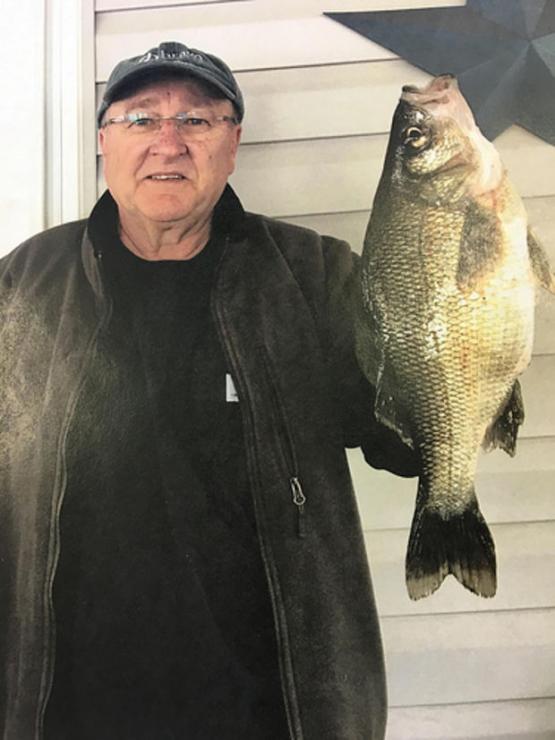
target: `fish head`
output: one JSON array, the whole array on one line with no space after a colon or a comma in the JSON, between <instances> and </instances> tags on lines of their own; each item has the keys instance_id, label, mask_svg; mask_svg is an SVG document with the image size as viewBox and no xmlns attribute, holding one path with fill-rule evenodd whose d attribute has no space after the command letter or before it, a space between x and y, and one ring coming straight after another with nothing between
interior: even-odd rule
<instances>
[{"instance_id":1,"label":"fish head","mask_svg":"<svg viewBox=\"0 0 555 740\"><path fill-rule=\"evenodd\" d=\"M475 197L496 188L500 183L503 173L503 167L498 153L492 144L482 134L475 121L471 110L459 89L456 79L450 75L442 75L433 79L424 88L408 85L403 87L402 94L394 116L388 156L393 166L392 179L405 190L438 203L453 201L465 196Z\"/></svg>"}]
</instances>

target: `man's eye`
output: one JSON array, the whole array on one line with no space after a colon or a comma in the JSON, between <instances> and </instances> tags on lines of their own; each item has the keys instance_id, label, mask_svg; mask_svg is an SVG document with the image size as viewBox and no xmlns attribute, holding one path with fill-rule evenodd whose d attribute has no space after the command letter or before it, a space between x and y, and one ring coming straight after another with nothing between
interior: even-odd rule
<instances>
[{"instance_id":1,"label":"man's eye","mask_svg":"<svg viewBox=\"0 0 555 740\"><path fill-rule=\"evenodd\" d=\"M135 117L131 118L130 123L130 127L139 128L153 128L155 124L155 119L151 117L145 116L141 116L139 117Z\"/></svg>"},{"instance_id":2,"label":"man's eye","mask_svg":"<svg viewBox=\"0 0 555 740\"><path fill-rule=\"evenodd\" d=\"M206 119L199 117L193 116L195 117L189 117L183 121L184 124L191 127L210 128L210 123Z\"/></svg>"}]
</instances>

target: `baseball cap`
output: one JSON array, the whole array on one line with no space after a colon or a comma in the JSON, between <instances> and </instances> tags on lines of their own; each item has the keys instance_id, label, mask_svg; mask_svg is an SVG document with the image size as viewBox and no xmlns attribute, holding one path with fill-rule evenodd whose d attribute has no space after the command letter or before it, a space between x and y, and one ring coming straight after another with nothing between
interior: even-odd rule
<instances>
[{"instance_id":1,"label":"baseball cap","mask_svg":"<svg viewBox=\"0 0 555 740\"><path fill-rule=\"evenodd\" d=\"M244 100L239 87L229 67L220 59L213 55L196 49L190 48L179 42L164 42L152 48L144 54L123 60L117 64L109 76L101 103L97 113L97 120L99 127L106 110L112 103L121 98L121 94L130 83L137 82L144 76L146 80L154 73L160 71L169 71L195 77L216 87L234 104L240 122L244 115Z\"/></svg>"}]
</instances>

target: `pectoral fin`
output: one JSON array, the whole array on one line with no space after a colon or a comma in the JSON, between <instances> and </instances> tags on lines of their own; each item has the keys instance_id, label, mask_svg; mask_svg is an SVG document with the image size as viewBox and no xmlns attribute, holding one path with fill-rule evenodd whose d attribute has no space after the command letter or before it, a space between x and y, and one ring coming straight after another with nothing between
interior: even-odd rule
<instances>
[{"instance_id":1,"label":"pectoral fin","mask_svg":"<svg viewBox=\"0 0 555 740\"><path fill-rule=\"evenodd\" d=\"M414 448L409 418L403 403L399 399L399 386L395 379L395 375L384 359L378 373L376 388L375 413L377 420L397 433L406 445Z\"/></svg>"},{"instance_id":2,"label":"pectoral fin","mask_svg":"<svg viewBox=\"0 0 555 740\"><path fill-rule=\"evenodd\" d=\"M457 283L460 289L464 292L472 290L488 275L495 271L502 252L502 239L499 221L496 214L476 204L472 201L466 209L459 250L459 261L457 271Z\"/></svg>"},{"instance_id":3,"label":"pectoral fin","mask_svg":"<svg viewBox=\"0 0 555 740\"><path fill-rule=\"evenodd\" d=\"M376 304L365 291L363 284L362 293L355 297L354 312L357 360L363 373L376 390L374 409L376 420L395 431L407 446L414 447L408 418L402 403L398 400L399 388L393 369L387 364L387 347L378 328L380 321L375 317L379 310Z\"/></svg>"},{"instance_id":4,"label":"pectoral fin","mask_svg":"<svg viewBox=\"0 0 555 740\"><path fill-rule=\"evenodd\" d=\"M534 273L540 285L550 292L555 294L555 278L548 258L541 244L530 229L528 229L527 239L530 262Z\"/></svg>"},{"instance_id":5,"label":"pectoral fin","mask_svg":"<svg viewBox=\"0 0 555 740\"><path fill-rule=\"evenodd\" d=\"M379 339L372 313L364 305L360 296L356 296L354 307L355 335L356 339L356 355L360 368L365 376L372 385L376 387L382 352L381 352Z\"/></svg>"}]
</instances>

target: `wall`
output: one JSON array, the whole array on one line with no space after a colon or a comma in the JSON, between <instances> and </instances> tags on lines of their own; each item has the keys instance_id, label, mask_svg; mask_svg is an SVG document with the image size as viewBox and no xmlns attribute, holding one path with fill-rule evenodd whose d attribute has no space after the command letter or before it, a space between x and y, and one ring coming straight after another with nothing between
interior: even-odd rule
<instances>
[{"instance_id":1,"label":"wall","mask_svg":"<svg viewBox=\"0 0 555 740\"><path fill-rule=\"evenodd\" d=\"M497 543L500 588L494 600L478 600L449 578L435 596L413 604L404 587L404 555L413 508L415 483L367 469L355 451L350 457L363 520L385 640L391 707L388 740L544 740L555 737L555 501L555 394L551 391L555 368L555 301L541 296L533 362L523 379L527 415L517 456L512 460L499 451L483 457L477 479L478 496ZM238 0L227 2L155 2L151 0L96 0L97 95L114 64L122 57L139 53L164 40L176 40L214 52L229 61L246 95L247 116L237 171L232 180L246 207L348 239L359 251L383 158L391 116L403 82L420 83L428 77L387 51L324 18L320 12L464 4L445 0L412 3L393 0L347 2ZM517 126L498 137L497 146L555 263L555 149ZM103 186L99 167L98 188Z\"/></svg>"}]
</instances>

